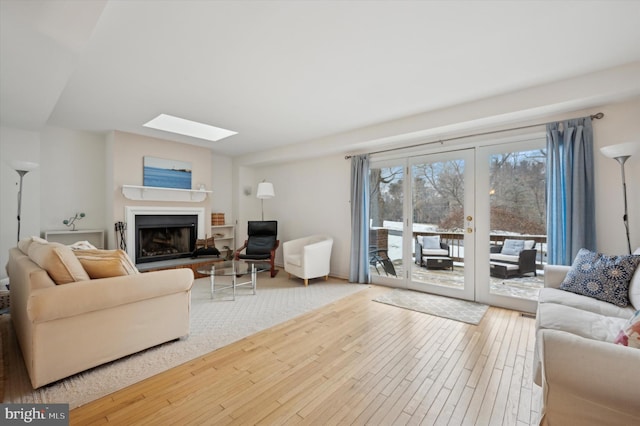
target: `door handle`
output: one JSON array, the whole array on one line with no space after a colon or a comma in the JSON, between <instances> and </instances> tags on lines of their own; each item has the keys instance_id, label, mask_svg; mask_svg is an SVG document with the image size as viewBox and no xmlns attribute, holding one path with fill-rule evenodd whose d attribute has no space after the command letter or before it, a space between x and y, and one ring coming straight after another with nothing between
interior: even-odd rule
<instances>
[{"instance_id":1,"label":"door handle","mask_svg":"<svg viewBox=\"0 0 640 426\"><path fill-rule=\"evenodd\" d=\"M467 233L469 233L469 234L473 232L472 221L473 221L473 217L469 215L466 217L467 223Z\"/></svg>"}]
</instances>

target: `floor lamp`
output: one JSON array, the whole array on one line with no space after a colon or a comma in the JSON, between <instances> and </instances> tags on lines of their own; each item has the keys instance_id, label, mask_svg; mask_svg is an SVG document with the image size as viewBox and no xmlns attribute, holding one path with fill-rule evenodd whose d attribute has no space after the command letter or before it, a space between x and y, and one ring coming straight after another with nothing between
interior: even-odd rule
<instances>
[{"instance_id":1,"label":"floor lamp","mask_svg":"<svg viewBox=\"0 0 640 426\"><path fill-rule=\"evenodd\" d=\"M275 197L274 187L272 183L266 182L264 181L258 184L256 197L262 200L261 201L262 221L264 221L264 216L263 199L269 199Z\"/></svg>"},{"instance_id":2,"label":"floor lamp","mask_svg":"<svg viewBox=\"0 0 640 426\"><path fill-rule=\"evenodd\" d=\"M36 169L40 166L36 163L31 162L14 160L11 163L12 168L18 173L20 177L19 186L18 196L17 219L18 223L17 234L17 242L21 241L20 240L21 210L23 179L23 178L28 172Z\"/></svg>"},{"instance_id":3,"label":"floor lamp","mask_svg":"<svg viewBox=\"0 0 640 426\"><path fill-rule=\"evenodd\" d=\"M624 211L623 220L625 227L629 254L632 253L631 248L629 227L628 218L628 212L627 195L625 173L625 163L629 158L640 150L640 142L627 142L625 143L602 147L600 150L603 155L616 160L620 164L621 168L624 203Z\"/></svg>"}]
</instances>

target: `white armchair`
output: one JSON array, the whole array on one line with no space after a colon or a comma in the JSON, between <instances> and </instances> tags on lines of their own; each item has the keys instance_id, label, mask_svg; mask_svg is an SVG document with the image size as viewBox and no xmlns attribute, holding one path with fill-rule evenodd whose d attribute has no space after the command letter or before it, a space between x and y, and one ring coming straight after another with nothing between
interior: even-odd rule
<instances>
[{"instance_id":1,"label":"white armchair","mask_svg":"<svg viewBox=\"0 0 640 426\"><path fill-rule=\"evenodd\" d=\"M309 279L324 276L326 280L330 271L330 259L333 242L333 238L323 235L314 235L285 242L283 246L284 267L289 276L293 275L303 279L306 287Z\"/></svg>"}]
</instances>

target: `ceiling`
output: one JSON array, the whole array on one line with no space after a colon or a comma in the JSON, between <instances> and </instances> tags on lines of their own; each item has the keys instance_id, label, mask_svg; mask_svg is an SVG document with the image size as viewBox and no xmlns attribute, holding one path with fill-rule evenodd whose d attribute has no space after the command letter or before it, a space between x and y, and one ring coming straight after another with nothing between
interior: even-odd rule
<instances>
[{"instance_id":1,"label":"ceiling","mask_svg":"<svg viewBox=\"0 0 640 426\"><path fill-rule=\"evenodd\" d=\"M235 156L296 144L305 144L380 123L545 84L633 62L640 61L640 1L170 1L0 1L0 125L36 131L46 125L95 132L117 130L210 147L216 153ZM143 124L162 112L232 130L239 133L216 143L143 128Z\"/></svg>"}]
</instances>

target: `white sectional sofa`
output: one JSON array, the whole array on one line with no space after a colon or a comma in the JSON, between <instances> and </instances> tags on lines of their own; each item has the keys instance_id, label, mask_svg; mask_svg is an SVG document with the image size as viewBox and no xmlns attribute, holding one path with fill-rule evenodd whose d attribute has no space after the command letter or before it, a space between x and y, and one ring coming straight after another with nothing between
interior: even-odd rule
<instances>
[{"instance_id":1,"label":"white sectional sofa","mask_svg":"<svg viewBox=\"0 0 640 426\"><path fill-rule=\"evenodd\" d=\"M540 291L536 322L536 341L534 367L534 381L543 388L543 401L541 425L640 425L640 349L613 343L621 330L640 307L640 267L634 273L629 289L630 306L622 307L590 297L566 291L559 288L570 268L566 266L549 266L545 267L545 287ZM640 254L639 248L634 254Z\"/></svg>"}]
</instances>

